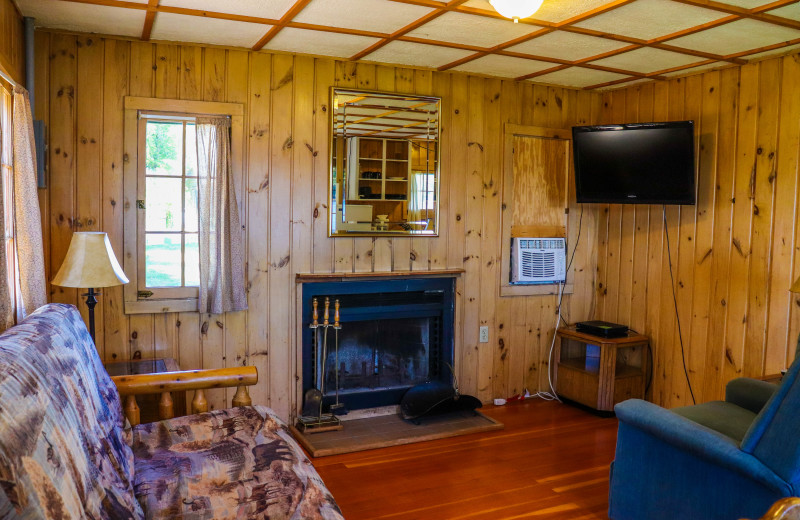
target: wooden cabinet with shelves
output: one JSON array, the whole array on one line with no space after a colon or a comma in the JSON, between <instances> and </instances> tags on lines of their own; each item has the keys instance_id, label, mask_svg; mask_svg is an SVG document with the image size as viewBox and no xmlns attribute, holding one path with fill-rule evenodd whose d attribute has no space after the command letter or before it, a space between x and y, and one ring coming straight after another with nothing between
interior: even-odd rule
<instances>
[{"instance_id":1,"label":"wooden cabinet with shelves","mask_svg":"<svg viewBox=\"0 0 800 520\"><path fill-rule=\"evenodd\" d=\"M600 411L611 412L615 404L631 398L644 398L646 381L648 337L632 333L620 338L605 338L576 331L574 328L564 328L557 331L558 339L554 356L556 364L553 377L556 391L559 396L579 403Z\"/></svg>"}]
</instances>

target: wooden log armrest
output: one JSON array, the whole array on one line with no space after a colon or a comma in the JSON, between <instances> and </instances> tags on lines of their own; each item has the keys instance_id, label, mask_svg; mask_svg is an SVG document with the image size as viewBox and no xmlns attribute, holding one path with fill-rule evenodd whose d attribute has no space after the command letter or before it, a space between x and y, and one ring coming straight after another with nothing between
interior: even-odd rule
<instances>
[{"instance_id":1,"label":"wooden log armrest","mask_svg":"<svg viewBox=\"0 0 800 520\"><path fill-rule=\"evenodd\" d=\"M787 497L776 502L760 520L796 520L800 519L800 498L796 497Z\"/></svg>"},{"instance_id":2,"label":"wooden log armrest","mask_svg":"<svg viewBox=\"0 0 800 520\"><path fill-rule=\"evenodd\" d=\"M192 413L200 413L208 411L208 404L203 390L217 388L238 387L231 404L235 407L252 405L252 403L246 387L256 384L258 380L257 368L251 366L216 369L192 370L148 374L115 376L111 377L121 397L125 397L124 412L132 426L140 423L139 410L135 395L152 394L162 394L159 406L159 419L171 419L174 414L171 392L194 390L195 395L192 401Z\"/></svg>"}]
</instances>

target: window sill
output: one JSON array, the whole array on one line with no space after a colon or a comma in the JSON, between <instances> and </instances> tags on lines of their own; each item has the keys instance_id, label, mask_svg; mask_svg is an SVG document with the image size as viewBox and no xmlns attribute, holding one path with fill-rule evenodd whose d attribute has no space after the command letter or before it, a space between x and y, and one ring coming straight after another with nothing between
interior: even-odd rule
<instances>
[{"instance_id":1,"label":"window sill","mask_svg":"<svg viewBox=\"0 0 800 520\"><path fill-rule=\"evenodd\" d=\"M137 314L175 312L197 312L198 308L198 303L197 298L188 298L184 299L160 299L148 300L126 301L124 309L125 314Z\"/></svg>"},{"instance_id":2,"label":"window sill","mask_svg":"<svg viewBox=\"0 0 800 520\"><path fill-rule=\"evenodd\" d=\"M558 284L526 285L521 285L503 284L500 288L500 297L517 296L554 295L559 295L559 289ZM574 290L573 284L571 282L564 285L563 294L572 294Z\"/></svg>"}]
</instances>

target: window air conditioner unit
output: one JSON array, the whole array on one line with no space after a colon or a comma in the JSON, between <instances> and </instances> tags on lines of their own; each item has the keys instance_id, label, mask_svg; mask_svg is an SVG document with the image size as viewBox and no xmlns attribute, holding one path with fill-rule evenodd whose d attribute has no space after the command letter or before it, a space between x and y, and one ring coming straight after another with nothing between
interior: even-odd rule
<instances>
[{"instance_id":1,"label":"window air conditioner unit","mask_svg":"<svg viewBox=\"0 0 800 520\"><path fill-rule=\"evenodd\" d=\"M543 284L564 283L566 279L566 242L564 238L532 238L518 237L512 239L512 255L511 284Z\"/></svg>"}]
</instances>

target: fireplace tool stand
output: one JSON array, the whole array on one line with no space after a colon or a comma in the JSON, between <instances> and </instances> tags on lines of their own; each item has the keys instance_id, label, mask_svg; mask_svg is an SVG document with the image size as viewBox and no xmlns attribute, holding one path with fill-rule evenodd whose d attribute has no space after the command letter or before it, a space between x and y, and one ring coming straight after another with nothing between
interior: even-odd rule
<instances>
[{"instance_id":1,"label":"fireplace tool stand","mask_svg":"<svg viewBox=\"0 0 800 520\"><path fill-rule=\"evenodd\" d=\"M339 378L340 369L339 360L339 346L338 333L341 328L339 320L339 301L338 298L335 302L335 317L334 324L335 346L335 403L330 406L330 411L335 415L346 415L349 411L344 403L339 402L339 389L340 391Z\"/></svg>"},{"instance_id":2,"label":"fireplace tool stand","mask_svg":"<svg viewBox=\"0 0 800 520\"><path fill-rule=\"evenodd\" d=\"M312 389L306 392L302 415L298 417L297 427L301 432L310 433L338 430L343 428L340 419L333 413L322 413L326 373L327 346L328 328L334 328L337 342L337 359L338 357L338 331L341 327L339 317L339 300L335 300L335 308L334 323L330 324L329 318L330 308L330 300L326 296L324 309L323 324L319 325L318 308L318 302L316 298L312 299L313 311L313 321L309 326L312 331L315 352L319 352L319 331L323 328L323 336L321 354L321 375L318 389ZM336 393L337 397L336 404L331 406L332 411L341 407L338 401L338 367L336 367L337 383Z\"/></svg>"}]
</instances>

